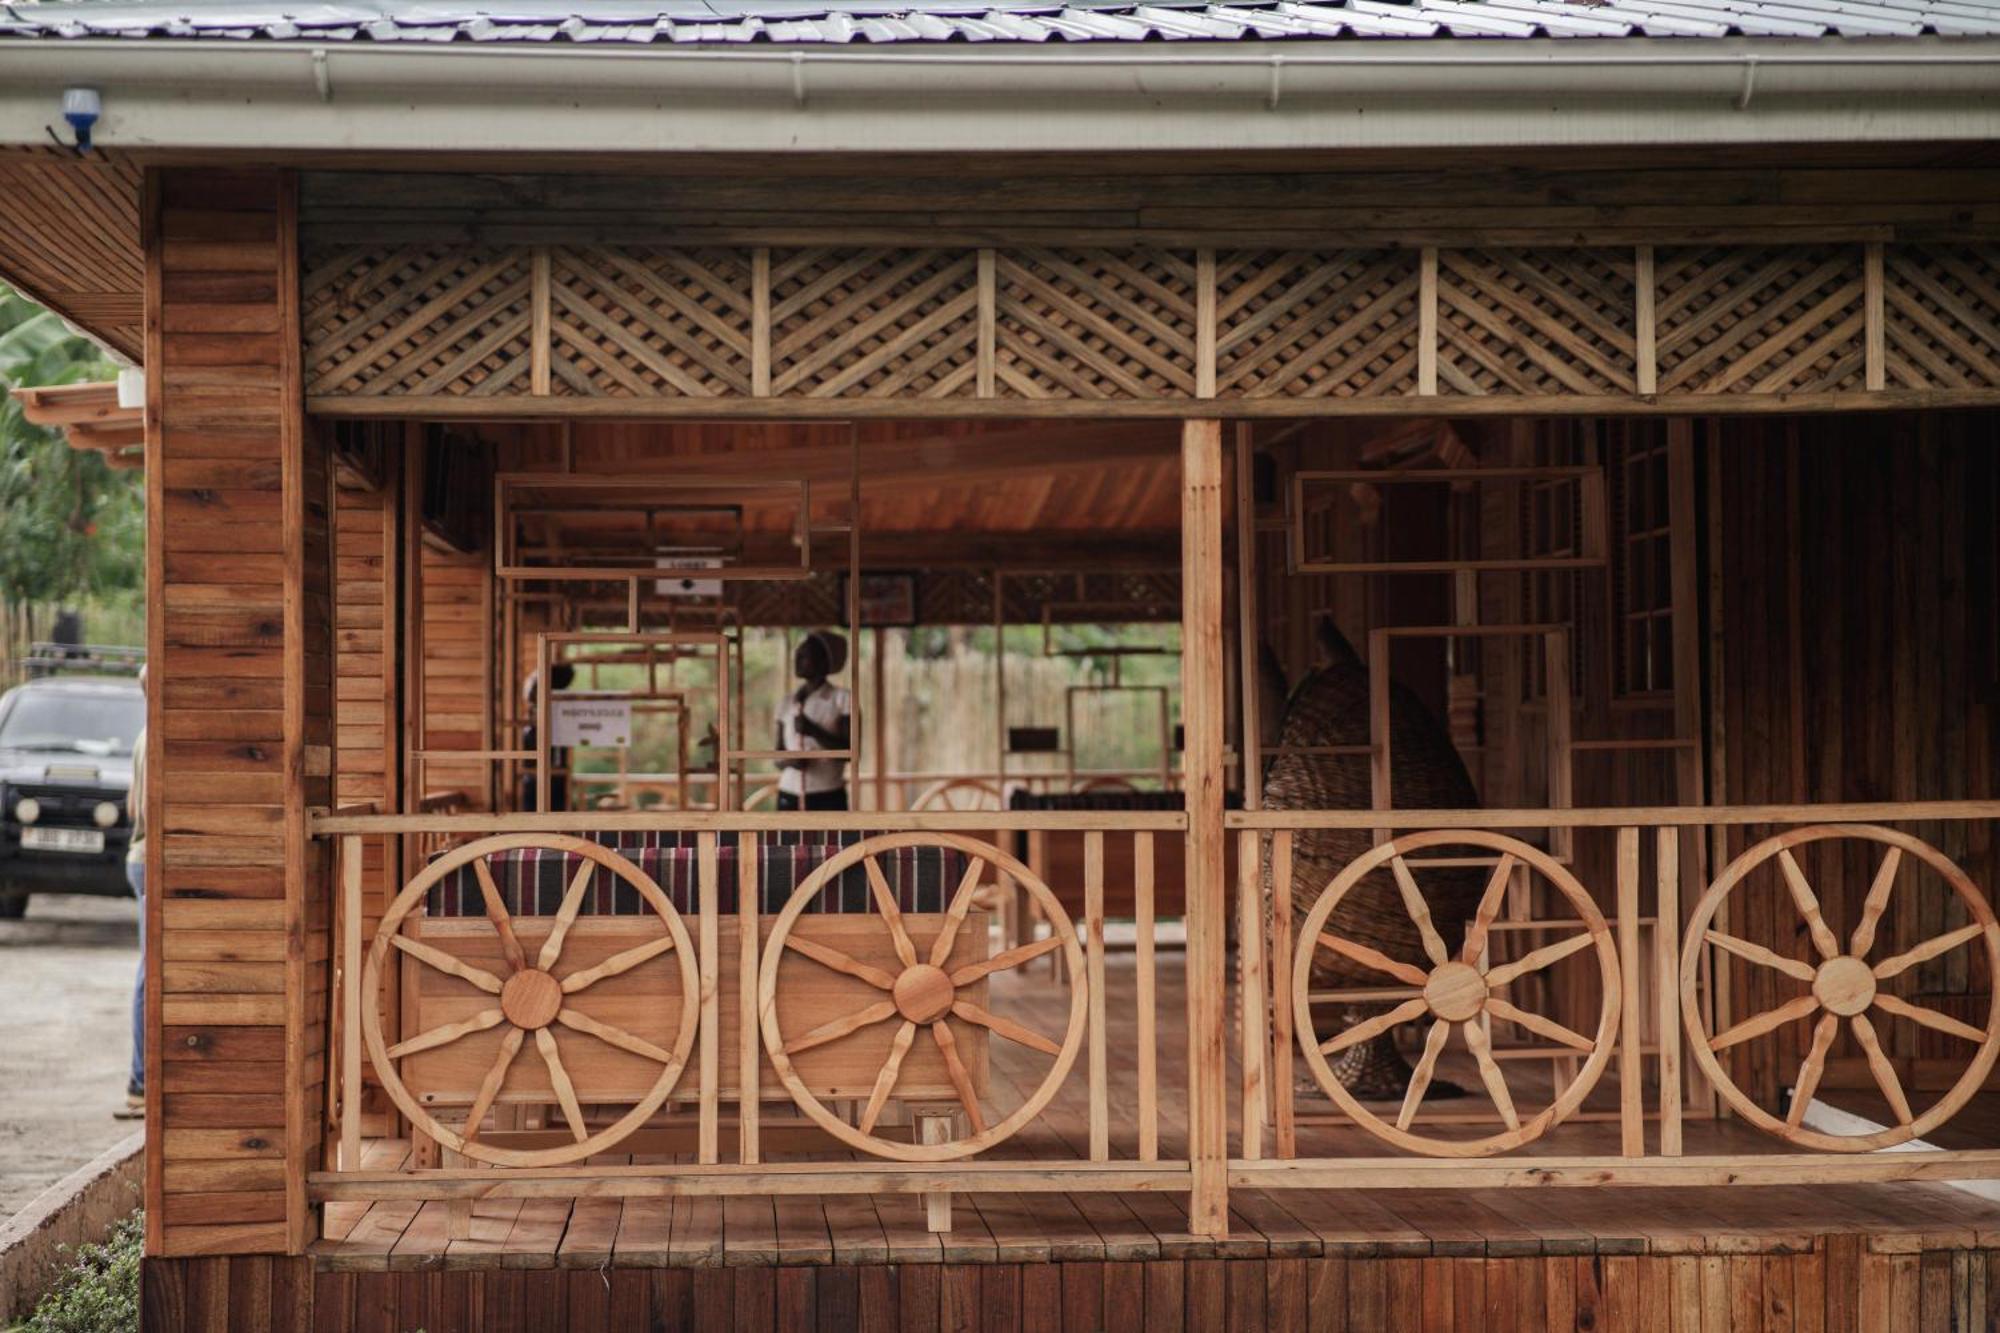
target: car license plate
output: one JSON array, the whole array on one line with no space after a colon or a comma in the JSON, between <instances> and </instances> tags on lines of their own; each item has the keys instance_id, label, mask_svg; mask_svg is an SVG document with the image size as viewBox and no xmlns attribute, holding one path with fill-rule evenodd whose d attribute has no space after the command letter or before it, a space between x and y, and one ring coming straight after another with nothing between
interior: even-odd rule
<instances>
[{"instance_id":1,"label":"car license plate","mask_svg":"<svg viewBox=\"0 0 2000 1333\"><path fill-rule=\"evenodd\" d=\"M52 827L24 827L21 834L21 845L28 849L80 853L101 853L104 849L104 835L101 831Z\"/></svg>"}]
</instances>

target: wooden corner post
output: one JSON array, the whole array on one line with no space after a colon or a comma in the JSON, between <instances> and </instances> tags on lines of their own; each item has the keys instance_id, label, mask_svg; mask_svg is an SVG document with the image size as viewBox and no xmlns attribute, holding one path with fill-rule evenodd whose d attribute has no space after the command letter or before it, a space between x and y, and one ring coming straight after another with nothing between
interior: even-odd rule
<instances>
[{"instance_id":1,"label":"wooden corner post","mask_svg":"<svg viewBox=\"0 0 2000 1333\"><path fill-rule=\"evenodd\" d=\"M1182 707L1184 731L1184 785L1187 811L1186 862L1189 1156L1193 1173L1189 1228L1198 1235L1219 1236L1227 1233L1226 1015L1224 849L1224 686L1222 576L1222 423L1211 419L1186 422L1182 441Z\"/></svg>"}]
</instances>

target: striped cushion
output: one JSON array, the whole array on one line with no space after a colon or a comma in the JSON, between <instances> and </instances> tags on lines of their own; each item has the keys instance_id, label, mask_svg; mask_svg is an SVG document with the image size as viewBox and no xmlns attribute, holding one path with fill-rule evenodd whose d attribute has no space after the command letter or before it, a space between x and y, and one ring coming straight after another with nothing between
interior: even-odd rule
<instances>
[{"instance_id":1,"label":"striped cushion","mask_svg":"<svg viewBox=\"0 0 2000 1333\"><path fill-rule=\"evenodd\" d=\"M485 860L508 911L519 916L554 915L585 857L553 848L527 847L492 853ZM926 845L881 852L876 858L902 912L942 912L966 870L967 856L954 849ZM802 841L796 833L759 835L758 880L759 911L768 914L782 909L800 883L843 848L871 835L856 832L820 834L821 841ZM680 912L698 911L699 854L692 835L603 834L596 839L632 861L659 885ZM469 862L446 875L427 895L427 911L433 916L484 915L484 901L474 868ZM636 889L604 867L597 866L581 908L585 915L638 915L648 910ZM858 862L824 886L806 910L824 912L872 911L872 896L863 864ZM739 853L732 833L717 838L718 911L729 914L738 911Z\"/></svg>"}]
</instances>

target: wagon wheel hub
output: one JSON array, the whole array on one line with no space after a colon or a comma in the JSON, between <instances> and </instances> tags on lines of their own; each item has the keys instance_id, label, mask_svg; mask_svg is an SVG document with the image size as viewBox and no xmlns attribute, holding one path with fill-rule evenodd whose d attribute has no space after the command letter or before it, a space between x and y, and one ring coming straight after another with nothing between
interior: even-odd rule
<instances>
[{"instance_id":1,"label":"wagon wheel hub","mask_svg":"<svg viewBox=\"0 0 2000 1333\"><path fill-rule=\"evenodd\" d=\"M951 1009L956 993L956 987L948 973L941 967L921 963L904 969L893 984L892 997L898 1010L905 1019L918 1024L928 1024L944 1017Z\"/></svg>"},{"instance_id":2,"label":"wagon wheel hub","mask_svg":"<svg viewBox=\"0 0 2000 1333\"><path fill-rule=\"evenodd\" d=\"M1478 969L1467 963L1452 961L1441 965L1431 972L1423 990L1424 999L1437 1017L1450 1022L1465 1022L1477 1016L1485 1006L1488 996L1487 982Z\"/></svg>"},{"instance_id":3,"label":"wagon wheel hub","mask_svg":"<svg viewBox=\"0 0 2000 1333\"><path fill-rule=\"evenodd\" d=\"M1845 1018L1865 1012L1874 1002L1877 991L1876 979L1870 964L1853 955L1841 955L1823 962L1816 970L1812 984L1812 994L1827 1011Z\"/></svg>"},{"instance_id":4,"label":"wagon wheel hub","mask_svg":"<svg viewBox=\"0 0 2000 1333\"><path fill-rule=\"evenodd\" d=\"M560 982L551 973L538 969L525 969L515 973L506 980L501 991L501 1009L508 1022L519 1028L533 1030L544 1028L554 1021L562 1007L563 993Z\"/></svg>"}]
</instances>

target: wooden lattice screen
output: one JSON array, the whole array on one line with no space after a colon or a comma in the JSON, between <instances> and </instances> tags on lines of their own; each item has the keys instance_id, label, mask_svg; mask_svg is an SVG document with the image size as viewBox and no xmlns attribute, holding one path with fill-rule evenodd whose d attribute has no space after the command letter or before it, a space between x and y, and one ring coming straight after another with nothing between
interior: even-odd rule
<instances>
[{"instance_id":1,"label":"wooden lattice screen","mask_svg":"<svg viewBox=\"0 0 2000 1333\"><path fill-rule=\"evenodd\" d=\"M2000 393L2000 247L1978 245L1720 244L1662 247L1267 250L950 249L895 247L386 246L330 250L309 259L303 303L308 391L321 411L361 410L365 400L590 398L731 406L731 400L974 400L1161 404L1225 398L1250 413L1265 404L1398 399L1532 403L1546 410L1761 396L1795 404L1829 396Z\"/></svg>"}]
</instances>

